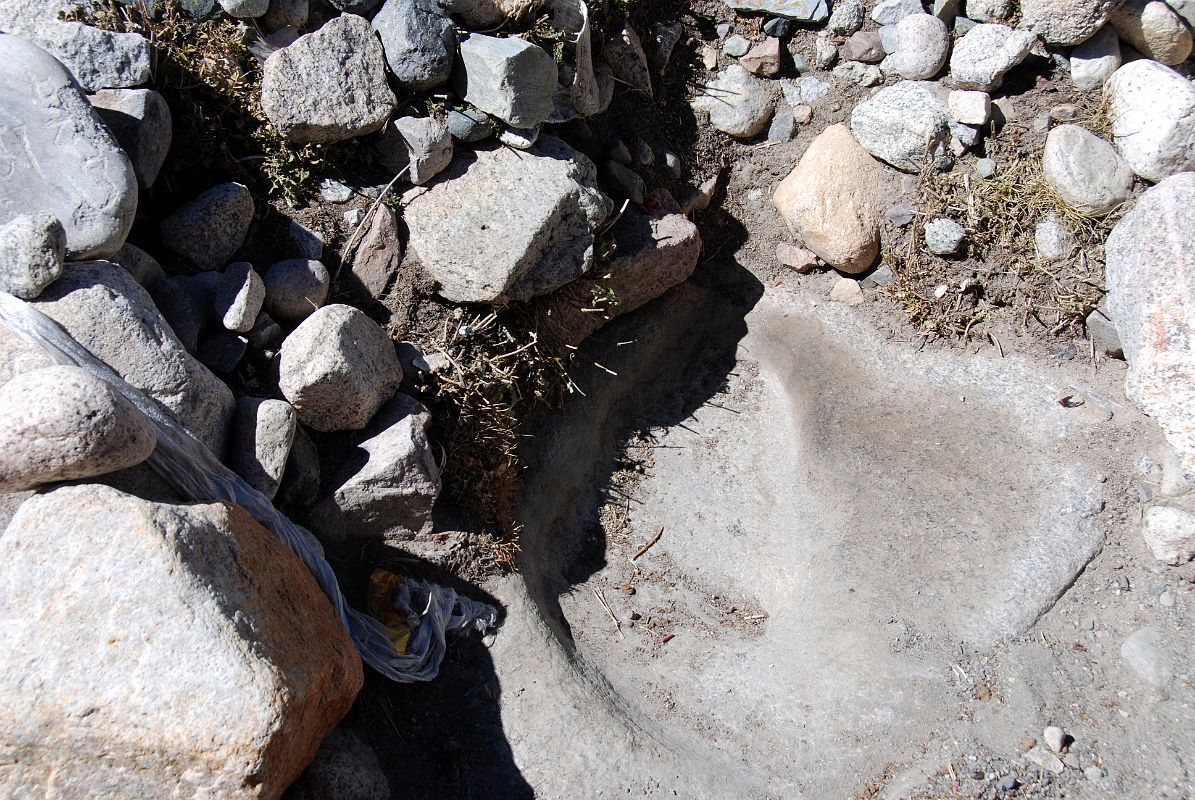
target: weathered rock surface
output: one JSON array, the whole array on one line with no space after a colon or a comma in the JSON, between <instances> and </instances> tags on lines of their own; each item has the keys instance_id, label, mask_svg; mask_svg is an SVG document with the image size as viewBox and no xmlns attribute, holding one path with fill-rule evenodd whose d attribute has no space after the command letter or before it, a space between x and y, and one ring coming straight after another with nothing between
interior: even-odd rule
<instances>
[{"instance_id":1,"label":"weathered rock surface","mask_svg":"<svg viewBox=\"0 0 1195 800\"><path fill-rule=\"evenodd\" d=\"M62 273L65 248L65 231L57 219L43 212L18 215L5 225L0 226L0 290L26 300L35 298Z\"/></svg>"},{"instance_id":2,"label":"weathered rock surface","mask_svg":"<svg viewBox=\"0 0 1195 800\"><path fill-rule=\"evenodd\" d=\"M272 265L263 276L265 293L264 308L275 319L290 322L298 322L305 319L325 303L330 287L330 276L323 264L317 260L299 258L283 260Z\"/></svg>"},{"instance_id":3,"label":"weathered rock surface","mask_svg":"<svg viewBox=\"0 0 1195 800\"><path fill-rule=\"evenodd\" d=\"M257 18L263 16L269 9L269 0L219 0L221 6L228 15L237 18Z\"/></svg>"},{"instance_id":4,"label":"weathered rock surface","mask_svg":"<svg viewBox=\"0 0 1195 800\"><path fill-rule=\"evenodd\" d=\"M353 292L361 299L380 299L385 293L393 277L397 274L403 251L397 228L397 220L393 210L384 203L377 206L365 222L364 232L356 249L353 253L350 271L342 270L338 278L338 286Z\"/></svg>"},{"instance_id":5,"label":"weathered rock surface","mask_svg":"<svg viewBox=\"0 0 1195 800\"><path fill-rule=\"evenodd\" d=\"M1028 54L1035 41L1034 33L1023 30L1016 30L1000 24L981 24L976 26L956 42L950 60L950 78L957 87L991 92L1000 86L1006 73L1021 63Z\"/></svg>"},{"instance_id":6,"label":"weathered rock surface","mask_svg":"<svg viewBox=\"0 0 1195 800\"><path fill-rule=\"evenodd\" d=\"M136 246L126 243L111 259L129 272L139 284L148 288L158 281L163 279L165 274L160 264L150 255Z\"/></svg>"},{"instance_id":7,"label":"weathered rock surface","mask_svg":"<svg viewBox=\"0 0 1195 800\"><path fill-rule=\"evenodd\" d=\"M5 141L7 156L0 156L0 169L6 177L0 188L0 226L25 213L44 212L61 221L66 233L66 254L74 259L110 255L119 249L132 226L137 206L137 187L132 165L64 67L41 48L16 36L0 34L0 141Z\"/></svg>"},{"instance_id":8,"label":"weathered rock surface","mask_svg":"<svg viewBox=\"0 0 1195 800\"><path fill-rule=\"evenodd\" d=\"M292 44L273 53L263 66L261 103L266 115L285 137L295 143L331 143L371 133L381 128L394 110L397 101L386 80L382 46L366 20L353 14L344 14L333 19L316 31L300 37Z\"/></svg>"},{"instance_id":9,"label":"weathered rock surface","mask_svg":"<svg viewBox=\"0 0 1195 800\"><path fill-rule=\"evenodd\" d=\"M948 256L957 253L965 240L966 232L962 225L952 220L945 218L937 218L925 224L925 239L927 248L935 255Z\"/></svg>"},{"instance_id":10,"label":"weathered rock surface","mask_svg":"<svg viewBox=\"0 0 1195 800\"><path fill-rule=\"evenodd\" d=\"M1121 38L1147 57L1163 64L1171 65L1181 63L1190 55L1192 48L1192 34L1185 21L1162 0L1124 0L1111 15L1110 22Z\"/></svg>"},{"instance_id":11,"label":"weathered rock surface","mask_svg":"<svg viewBox=\"0 0 1195 800\"><path fill-rule=\"evenodd\" d=\"M132 798L209 795L236 800L278 796L312 758L324 736L348 710L363 680L360 659L328 600L299 558L242 510L220 504L175 506L147 502L102 485L64 487L25 501L0 540L0 752L5 753L0 780L12 797Z\"/></svg>"},{"instance_id":12,"label":"weathered rock surface","mask_svg":"<svg viewBox=\"0 0 1195 800\"><path fill-rule=\"evenodd\" d=\"M106 363L132 385L148 394L175 417L218 457L223 453L226 433L235 402L228 387L188 354L156 308L147 292L124 269L103 261L67 264L61 277L36 300L38 310L50 316L87 350Z\"/></svg>"},{"instance_id":13,"label":"weathered rock surface","mask_svg":"<svg viewBox=\"0 0 1195 800\"><path fill-rule=\"evenodd\" d=\"M1156 62L1144 59L1128 63L1118 69L1106 85L1114 144L1137 175L1154 182L1195 167L1195 85L1173 70Z\"/></svg>"},{"instance_id":14,"label":"weathered rock surface","mask_svg":"<svg viewBox=\"0 0 1195 800\"><path fill-rule=\"evenodd\" d=\"M880 25L894 25L910 14L924 13L924 7L919 0L879 0L871 12L871 18Z\"/></svg>"},{"instance_id":15,"label":"weathered rock surface","mask_svg":"<svg viewBox=\"0 0 1195 800\"><path fill-rule=\"evenodd\" d=\"M74 366L53 366L23 373L0 387L0 492L20 491L47 483L102 475L139 464L151 455L156 443L156 428L138 409L105 382Z\"/></svg>"},{"instance_id":16,"label":"weathered rock surface","mask_svg":"<svg viewBox=\"0 0 1195 800\"><path fill-rule=\"evenodd\" d=\"M938 74L946 63L951 41L949 32L944 22L933 15L917 13L906 16L896 26L896 48L892 56L891 65L900 76L909 80L920 80L932 78Z\"/></svg>"},{"instance_id":17,"label":"weathered rock surface","mask_svg":"<svg viewBox=\"0 0 1195 800\"><path fill-rule=\"evenodd\" d=\"M966 18L974 22L987 23L994 23L1006 21L1011 17L1016 6L1015 0L966 0L965 5Z\"/></svg>"},{"instance_id":18,"label":"weathered rock surface","mask_svg":"<svg viewBox=\"0 0 1195 800\"><path fill-rule=\"evenodd\" d=\"M650 97L654 93L646 55L638 35L629 25L623 25L611 35L605 43L604 54L605 60L614 76L632 89L643 92Z\"/></svg>"},{"instance_id":19,"label":"weathered rock surface","mask_svg":"<svg viewBox=\"0 0 1195 800\"><path fill-rule=\"evenodd\" d=\"M1127 397L1159 424L1189 474L1195 471L1195 250L1190 233L1195 229L1195 173L1187 172L1167 178L1141 196L1135 207L1118 222L1106 242L1106 278L1109 307L1118 330L1129 367L1125 386Z\"/></svg>"},{"instance_id":20,"label":"weathered rock surface","mask_svg":"<svg viewBox=\"0 0 1195 800\"><path fill-rule=\"evenodd\" d=\"M1077 244L1076 240L1066 223L1051 213L1036 224L1034 237L1036 254L1041 260L1052 263L1068 257L1074 250Z\"/></svg>"},{"instance_id":21,"label":"weathered rock surface","mask_svg":"<svg viewBox=\"0 0 1195 800\"><path fill-rule=\"evenodd\" d=\"M245 396L238 400L229 448L230 466L252 487L272 500L276 494L288 460L298 423L295 409L286 401Z\"/></svg>"},{"instance_id":22,"label":"weathered rock surface","mask_svg":"<svg viewBox=\"0 0 1195 800\"><path fill-rule=\"evenodd\" d=\"M214 309L225 329L238 333L246 333L252 329L261 310L265 299L265 286L261 278L248 262L236 262L228 266L224 271L214 289L213 295Z\"/></svg>"},{"instance_id":23,"label":"weathered rock surface","mask_svg":"<svg viewBox=\"0 0 1195 800\"><path fill-rule=\"evenodd\" d=\"M111 89L98 92L88 98L128 156L141 186L147 188L152 186L167 155L172 139L172 117L167 103L158 92L148 89Z\"/></svg>"},{"instance_id":24,"label":"weathered rock surface","mask_svg":"<svg viewBox=\"0 0 1195 800\"><path fill-rule=\"evenodd\" d=\"M230 182L214 186L180 208L162 222L159 227L162 243L195 267L203 271L221 268L243 244L254 215L254 202L248 188L242 184Z\"/></svg>"},{"instance_id":25,"label":"weathered rock surface","mask_svg":"<svg viewBox=\"0 0 1195 800\"><path fill-rule=\"evenodd\" d=\"M790 229L799 236L807 247L831 265L851 274L864 272L875 260L879 246L880 218L876 188L883 168L859 144L846 126L838 124L829 127L813 140L793 171L781 182L774 195L773 202Z\"/></svg>"},{"instance_id":26,"label":"weathered rock surface","mask_svg":"<svg viewBox=\"0 0 1195 800\"><path fill-rule=\"evenodd\" d=\"M1160 562L1172 565L1182 565L1195 558L1195 515L1178 508L1163 506L1153 506L1146 510L1142 525L1142 531L1145 542L1154 558Z\"/></svg>"},{"instance_id":27,"label":"weathered rock surface","mask_svg":"<svg viewBox=\"0 0 1195 800\"><path fill-rule=\"evenodd\" d=\"M604 266L600 280L580 279L562 290L561 301L552 305L556 328L562 340L576 345L604 325L608 320L635 310L688 278L695 268L702 244L697 227L673 207L658 218L635 209L628 209L611 230L616 256ZM595 287L598 292L607 292L616 299L601 315L580 310L592 306Z\"/></svg>"},{"instance_id":28,"label":"weathered rock surface","mask_svg":"<svg viewBox=\"0 0 1195 800\"><path fill-rule=\"evenodd\" d=\"M38 22L18 26L11 31L29 39L51 54L68 69L83 90L93 92L107 88L124 88L138 86L148 81L150 74L150 43L140 34L112 32L77 22L43 19Z\"/></svg>"},{"instance_id":29,"label":"weathered rock surface","mask_svg":"<svg viewBox=\"0 0 1195 800\"><path fill-rule=\"evenodd\" d=\"M398 394L383 407L365 431L359 444L348 453L332 477L333 492L313 508L308 521L314 532L333 541L347 537L382 537L394 541L400 541L422 531L430 521L432 508L441 488L439 472L425 430L431 418L424 406L406 395Z\"/></svg>"},{"instance_id":30,"label":"weathered rock surface","mask_svg":"<svg viewBox=\"0 0 1195 800\"><path fill-rule=\"evenodd\" d=\"M1129 198L1133 183L1133 173L1127 162L1119 156L1110 144L1078 125L1066 124L1051 130L1047 137L1043 153L1043 173L1050 186L1070 205L1081 211L1091 214L1105 214L1117 208Z\"/></svg>"},{"instance_id":31,"label":"weathered rock surface","mask_svg":"<svg viewBox=\"0 0 1195 800\"><path fill-rule=\"evenodd\" d=\"M453 151L452 138L445 123L433 117L407 117L397 118L386 126L377 146L382 163L396 173L406 168L406 177L411 183L422 185L448 166L452 159Z\"/></svg>"},{"instance_id":32,"label":"weathered rock surface","mask_svg":"<svg viewBox=\"0 0 1195 800\"><path fill-rule=\"evenodd\" d=\"M991 107L990 96L984 92L964 90L954 90L948 94L948 107L951 119L956 122L964 124L977 126L986 124L991 116Z\"/></svg>"},{"instance_id":33,"label":"weathered rock surface","mask_svg":"<svg viewBox=\"0 0 1195 800\"><path fill-rule=\"evenodd\" d=\"M1105 24L1118 4L1118 0L1021 0L1022 23L1048 44L1068 46L1080 44L1088 39Z\"/></svg>"},{"instance_id":34,"label":"weathered rock surface","mask_svg":"<svg viewBox=\"0 0 1195 800\"><path fill-rule=\"evenodd\" d=\"M1106 25L1073 50L1070 57L1071 78L1074 85L1082 89L1100 89L1122 64L1118 33L1112 26Z\"/></svg>"},{"instance_id":35,"label":"weathered rock surface","mask_svg":"<svg viewBox=\"0 0 1195 800\"><path fill-rule=\"evenodd\" d=\"M693 108L707 112L711 126L736 138L748 138L761 132L767 124L773 112L772 90L768 83L755 77L739 64L732 64L718 74L692 102Z\"/></svg>"},{"instance_id":36,"label":"weathered rock surface","mask_svg":"<svg viewBox=\"0 0 1195 800\"><path fill-rule=\"evenodd\" d=\"M857 142L872 155L903 171L918 172L937 149L950 139L949 119L946 109L938 99L932 83L908 81L902 81L894 85L882 88L855 108L851 115L850 128Z\"/></svg>"},{"instance_id":37,"label":"weathered rock surface","mask_svg":"<svg viewBox=\"0 0 1195 800\"><path fill-rule=\"evenodd\" d=\"M834 34L848 36L860 30L865 22L866 9L862 0L843 0L834 4L827 23L827 30Z\"/></svg>"},{"instance_id":38,"label":"weathered rock surface","mask_svg":"<svg viewBox=\"0 0 1195 800\"><path fill-rule=\"evenodd\" d=\"M531 129L543 123L553 111L553 95L558 81L558 68L551 56L540 47L517 38L498 38L481 34L472 34L460 42L459 59L454 77L458 92L464 100L482 111L518 128Z\"/></svg>"},{"instance_id":39,"label":"weathered rock surface","mask_svg":"<svg viewBox=\"0 0 1195 800\"><path fill-rule=\"evenodd\" d=\"M347 305L332 304L315 311L296 328L281 345L279 361L279 390L294 407L301 423L319 431L357 430L365 427L380 407L393 395L401 380L401 369L393 345L384 330L360 311Z\"/></svg>"},{"instance_id":40,"label":"weathered rock surface","mask_svg":"<svg viewBox=\"0 0 1195 800\"><path fill-rule=\"evenodd\" d=\"M763 12L792 19L813 22L819 22L826 19L829 15L826 0L724 0L727 6L734 10Z\"/></svg>"},{"instance_id":41,"label":"weathered rock surface","mask_svg":"<svg viewBox=\"0 0 1195 800\"><path fill-rule=\"evenodd\" d=\"M557 138L545 136L531 149L520 152L500 148L459 155L447 172L431 186L408 191L404 216L411 233L408 245L439 285L442 296L455 302L499 302L505 299L524 300L560 287L589 269L593 255L593 231L611 210L611 203L596 187L596 168L588 159Z\"/></svg>"},{"instance_id":42,"label":"weathered rock surface","mask_svg":"<svg viewBox=\"0 0 1195 800\"><path fill-rule=\"evenodd\" d=\"M434 0L387 0L371 22L381 42L387 65L399 84L413 91L426 91L447 82L451 74L457 43L455 28L448 16Z\"/></svg>"},{"instance_id":43,"label":"weathered rock surface","mask_svg":"<svg viewBox=\"0 0 1195 800\"><path fill-rule=\"evenodd\" d=\"M883 59L886 53L879 34L875 31L860 31L849 36L843 44L839 46L838 55L843 61L859 61L867 63L878 63Z\"/></svg>"}]
</instances>

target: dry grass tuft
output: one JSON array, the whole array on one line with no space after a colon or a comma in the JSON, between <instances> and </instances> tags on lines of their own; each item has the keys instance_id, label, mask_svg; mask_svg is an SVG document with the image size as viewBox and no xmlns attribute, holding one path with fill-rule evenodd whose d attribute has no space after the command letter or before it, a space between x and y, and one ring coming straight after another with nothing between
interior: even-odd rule
<instances>
[{"instance_id":1,"label":"dry grass tuft","mask_svg":"<svg viewBox=\"0 0 1195 800\"><path fill-rule=\"evenodd\" d=\"M1103 243L1117 213L1100 217L1084 214L1065 204L1043 177L1037 149L1022 146L1017 129L1005 129L999 143L989 146L1000 171L987 181L966 170L942 174L929 168L921 174L919 190L925 217L914 222L890 260L896 282L887 292L904 306L911 322L927 337L988 338L987 324L999 310L1002 316L1051 335L1080 331L1084 318L1103 296ZM971 261L962 262L933 256L924 246L923 223L938 217L952 218L967 230ZM1067 223L1078 244L1070 256L1056 263L1045 263L1037 257L1034 238L1036 224L1050 214Z\"/></svg>"}]
</instances>

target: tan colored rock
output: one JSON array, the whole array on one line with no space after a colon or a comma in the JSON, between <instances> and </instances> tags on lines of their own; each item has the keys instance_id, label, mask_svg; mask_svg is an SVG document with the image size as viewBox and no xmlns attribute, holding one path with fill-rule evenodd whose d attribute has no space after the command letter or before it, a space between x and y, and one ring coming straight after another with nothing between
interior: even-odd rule
<instances>
[{"instance_id":1,"label":"tan colored rock","mask_svg":"<svg viewBox=\"0 0 1195 800\"><path fill-rule=\"evenodd\" d=\"M298 557L241 509L221 504L170 505L147 502L102 485L67 486L26 500L0 539L0 785L3 796L119 800L174 797L238 799L277 798L311 760L323 739L349 709L362 683L362 662L326 596Z\"/></svg>"},{"instance_id":2,"label":"tan colored rock","mask_svg":"<svg viewBox=\"0 0 1195 800\"><path fill-rule=\"evenodd\" d=\"M830 302L835 302L842 303L849 306L856 306L862 304L864 300L863 292L857 281L847 278L840 278L832 288L829 296Z\"/></svg>"},{"instance_id":3,"label":"tan colored rock","mask_svg":"<svg viewBox=\"0 0 1195 800\"><path fill-rule=\"evenodd\" d=\"M846 126L837 123L823 131L810 145L792 172L781 183L774 195L773 202L790 229L801 238L806 246L832 266L851 274L863 272L875 261L879 246L880 212L877 203L877 186L882 180L882 167L856 141Z\"/></svg>"},{"instance_id":4,"label":"tan colored rock","mask_svg":"<svg viewBox=\"0 0 1195 800\"><path fill-rule=\"evenodd\" d=\"M1112 15L1110 21L1121 38L1149 58L1167 65L1174 65L1182 62L1190 55L1192 48L1192 35L1183 19L1162 0L1126 0Z\"/></svg>"}]
</instances>

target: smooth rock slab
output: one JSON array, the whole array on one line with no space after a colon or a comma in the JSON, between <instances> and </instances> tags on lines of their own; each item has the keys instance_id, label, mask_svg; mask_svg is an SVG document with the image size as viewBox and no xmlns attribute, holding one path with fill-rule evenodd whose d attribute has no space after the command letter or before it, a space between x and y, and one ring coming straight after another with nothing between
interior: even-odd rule
<instances>
[{"instance_id":1,"label":"smooth rock slab","mask_svg":"<svg viewBox=\"0 0 1195 800\"><path fill-rule=\"evenodd\" d=\"M112 89L98 92L88 98L128 156L141 186L147 188L152 186L168 153L172 139L172 117L166 101L158 92L147 89Z\"/></svg>"},{"instance_id":2,"label":"smooth rock slab","mask_svg":"<svg viewBox=\"0 0 1195 800\"><path fill-rule=\"evenodd\" d=\"M103 261L67 264L61 277L35 301L37 309L54 319L87 350L110 366L128 382L149 395L174 416L218 458L223 454L225 437L235 401L229 388L187 352L155 307L148 293L123 268Z\"/></svg>"},{"instance_id":3,"label":"smooth rock slab","mask_svg":"<svg viewBox=\"0 0 1195 800\"><path fill-rule=\"evenodd\" d=\"M497 117L511 126L530 129L542 124L553 111L553 95L558 81L558 68L551 56L542 48L518 38L498 38L481 34L472 34L460 42L458 62L455 73L458 94L466 101L487 114Z\"/></svg>"},{"instance_id":4,"label":"smooth rock slab","mask_svg":"<svg viewBox=\"0 0 1195 800\"><path fill-rule=\"evenodd\" d=\"M1071 53L1069 62L1072 81L1076 87L1090 90L1102 88L1106 82L1122 64L1118 33L1112 26L1105 25L1100 30L1074 49Z\"/></svg>"},{"instance_id":5,"label":"smooth rock slab","mask_svg":"<svg viewBox=\"0 0 1195 800\"><path fill-rule=\"evenodd\" d=\"M1066 124L1051 130L1047 137L1043 153L1043 174L1050 186L1071 206L1085 213L1099 215L1109 213L1125 202L1130 196L1134 178L1130 167L1107 142L1078 125Z\"/></svg>"},{"instance_id":6,"label":"smooth rock slab","mask_svg":"<svg viewBox=\"0 0 1195 800\"><path fill-rule=\"evenodd\" d=\"M370 23L381 41L387 66L400 85L413 91L426 91L447 82L451 74L457 43L456 30L446 12L433 0L387 0Z\"/></svg>"},{"instance_id":7,"label":"smooth rock slab","mask_svg":"<svg viewBox=\"0 0 1195 800\"><path fill-rule=\"evenodd\" d=\"M430 523L432 508L441 488L439 472L426 432L431 416L422 405L406 395L398 394L382 409L364 433L364 440L348 453L331 480L336 489L313 509L308 521L314 532L333 541L348 537L382 537L390 541L401 541L423 531Z\"/></svg>"},{"instance_id":8,"label":"smooth rock slab","mask_svg":"<svg viewBox=\"0 0 1195 800\"><path fill-rule=\"evenodd\" d=\"M279 358L279 390L295 408L301 423L319 431L357 430L365 427L377 411L394 393L401 381L401 368L393 345L383 329L360 311L347 305L333 304L319 309L301 323L283 342Z\"/></svg>"},{"instance_id":9,"label":"smooth rock slab","mask_svg":"<svg viewBox=\"0 0 1195 800\"><path fill-rule=\"evenodd\" d=\"M950 78L958 88L973 89L990 92L1001 85L1004 75L1023 61L1034 44L1035 36L1030 31L1016 30L1000 24L981 24L976 26L956 42L950 60Z\"/></svg>"},{"instance_id":10,"label":"smooth rock slab","mask_svg":"<svg viewBox=\"0 0 1195 800\"><path fill-rule=\"evenodd\" d=\"M65 248L65 232L60 222L48 214L36 212L18 216L6 225L0 226L0 290L26 300L34 299L62 273Z\"/></svg>"},{"instance_id":11,"label":"smooth rock slab","mask_svg":"<svg viewBox=\"0 0 1195 800\"><path fill-rule=\"evenodd\" d=\"M815 138L794 169L779 185L772 200L791 231L801 238L807 248L835 267L852 274L865 271L875 260L879 249L880 211L877 205L877 184L882 178L883 168L860 146L846 126L839 124L829 127Z\"/></svg>"},{"instance_id":12,"label":"smooth rock slab","mask_svg":"<svg viewBox=\"0 0 1195 800\"><path fill-rule=\"evenodd\" d=\"M925 82L902 81L894 85L882 88L871 97L858 105L851 114L850 129L858 143L873 156L907 172L918 172L935 152L950 139L949 119L946 109L938 100L933 84Z\"/></svg>"},{"instance_id":13,"label":"smooth rock slab","mask_svg":"<svg viewBox=\"0 0 1195 800\"><path fill-rule=\"evenodd\" d=\"M762 132L773 114L772 90L768 83L753 76L741 65L731 64L706 85L704 92L692 100L693 109L707 111L712 127L737 138L748 138Z\"/></svg>"},{"instance_id":14,"label":"smooth rock slab","mask_svg":"<svg viewBox=\"0 0 1195 800\"><path fill-rule=\"evenodd\" d=\"M221 268L243 244L254 216L254 201L247 187L242 184L231 182L212 187L162 221L159 227L162 243L195 267L205 271Z\"/></svg>"},{"instance_id":15,"label":"smooth rock slab","mask_svg":"<svg viewBox=\"0 0 1195 800\"><path fill-rule=\"evenodd\" d=\"M257 398L245 396L238 400L229 450L230 465L249 485L272 500L277 492L288 460L298 423L296 412L290 404L282 400Z\"/></svg>"},{"instance_id":16,"label":"smooth rock slab","mask_svg":"<svg viewBox=\"0 0 1195 800\"><path fill-rule=\"evenodd\" d=\"M20 491L51 482L98 476L136 465L148 458L156 444L156 427L139 410L106 382L77 367L53 366L20 374L0 387L0 492Z\"/></svg>"},{"instance_id":17,"label":"smooth rock slab","mask_svg":"<svg viewBox=\"0 0 1195 800\"><path fill-rule=\"evenodd\" d=\"M825 0L723 0L728 7L737 11L764 12L774 15L802 21L819 22L826 19L830 14Z\"/></svg>"},{"instance_id":18,"label":"smooth rock slab","mask_svg":"<svg viewBox=\"0 0 1195 800\"><path fill-rule=\"evenodd\" d=\"M15 36L0 34L0 226L23 214L42 211L60 220L66 232L66 256L77 259L109 255L119 250L132 225L137 207L137 182L131 163L63 66L41 48Z\"/></svg>"},{"instance_id":19,"label":"smooth rock slab","mask_svg":"<svg viewBox=\"0 0 1195 800\"><path fill-rule=\"evenodd\" d=\"M1125 387L1127 397L1159 424L1188 473L1195 472L1195 246L1191 234L1195 229L1195 173L1186 172L1166 179L1140 196L1136 206L1117 223L1106 243L1106 279L1109 307L1118 330L1129 367Z\"/></svg>"},{"instance_id":20,"label":"smooth rock slab","mask_svg":"<svg viewBox=\"0 0 1195 800\"><path fill-rule=\"evenodd\" d=\"M440 294L453 302L499 302L505 299L522 300L551 291L589 270L593 260L594 231L611 210L612 204L597 188L596 168L586 157L554 137L543 136L533 148L519 152L501 148L458 155L450 169L428 187L409 190L403 215L410 231L408 245L440 287Z\"/></svg>"},{"instance_id":21,"label":"smooth rock slab","mask_svg":"<svg viewBox=\"0 0 1195 800\"><path fill-rule=\"evenodd\" d=\"M1195 168L1195 85L1174 70L1153 61L1143 59L1126 64L1116 71L1106 85L1114 144L1136 174L1155 183L1168 176Z\"/></svg>"},{"instance_id":22,"label":"smooth rock slab","mask_svg":"<svg viewBox=\"0 0 1195 800\"><path fill-rule=\"evenodd\" d=\"M133 798L206 796L245 800L279 796L313 757L321 741L350 707L363 681L360 659L330 603L299 558L241 509L220 504L175 506L147 502L104 486L66 487L26 500L0 539L0 780L12 797Z\"/></svg>"},{"instance_id":23,"label":"smooth rock slab","mask_svg":"<svg viewBox=\"0 0 1195 800\"><path fill-rule=\"evenodd\" d=\"M1160 562L1176 566L1187 563L1195 557L1195 515L1178 508L1162 506L1154 506L1146 510L1142 525L1142 531L1145 542L1154 558Z\"/></svg>"},{"instance_id":24,"label":"smooth rock slab","mask_svg":"<svg viewBox=\"0 0 1195 800\"><path fill-rule=\"evenodd\" d=\"M1023 24L1048 44L1066 46L1081 44L1088 39L1105 24L1118 4L1118 0L1020 0Z\"/></svg>"},{"instance_id":25,"label":"smooth rock slab","mask_svg":"<svg viewBox=\"0 0 1195 800\"><path fill-rule=\"evenodd\" d=\"M371 133L381 128L394 110L397 101L386 80L383 48L367 21L353 14L344 14L331 20L318 30L300 37L292 44L273 53L264 63L261 102L266 115L285 137L295 143L331 143Z\"/></svg>"}]
</instances>

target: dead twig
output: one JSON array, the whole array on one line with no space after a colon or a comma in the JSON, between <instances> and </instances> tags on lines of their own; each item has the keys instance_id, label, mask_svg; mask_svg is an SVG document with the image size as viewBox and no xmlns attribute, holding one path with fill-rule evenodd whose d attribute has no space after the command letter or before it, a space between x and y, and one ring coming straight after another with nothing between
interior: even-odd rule
<instances>
[{"instance_id":1,"label":"dead twig","mask_svg":"<svg viewBox=\"0 0 1195 800\"><path fill-rule=\"evenodd\" d=\"M661 526L653 538L637 550L635 554L631 557L631 561L633 562L643 555L661 539L665 527Z\"/></svg>"}]
</instances>

